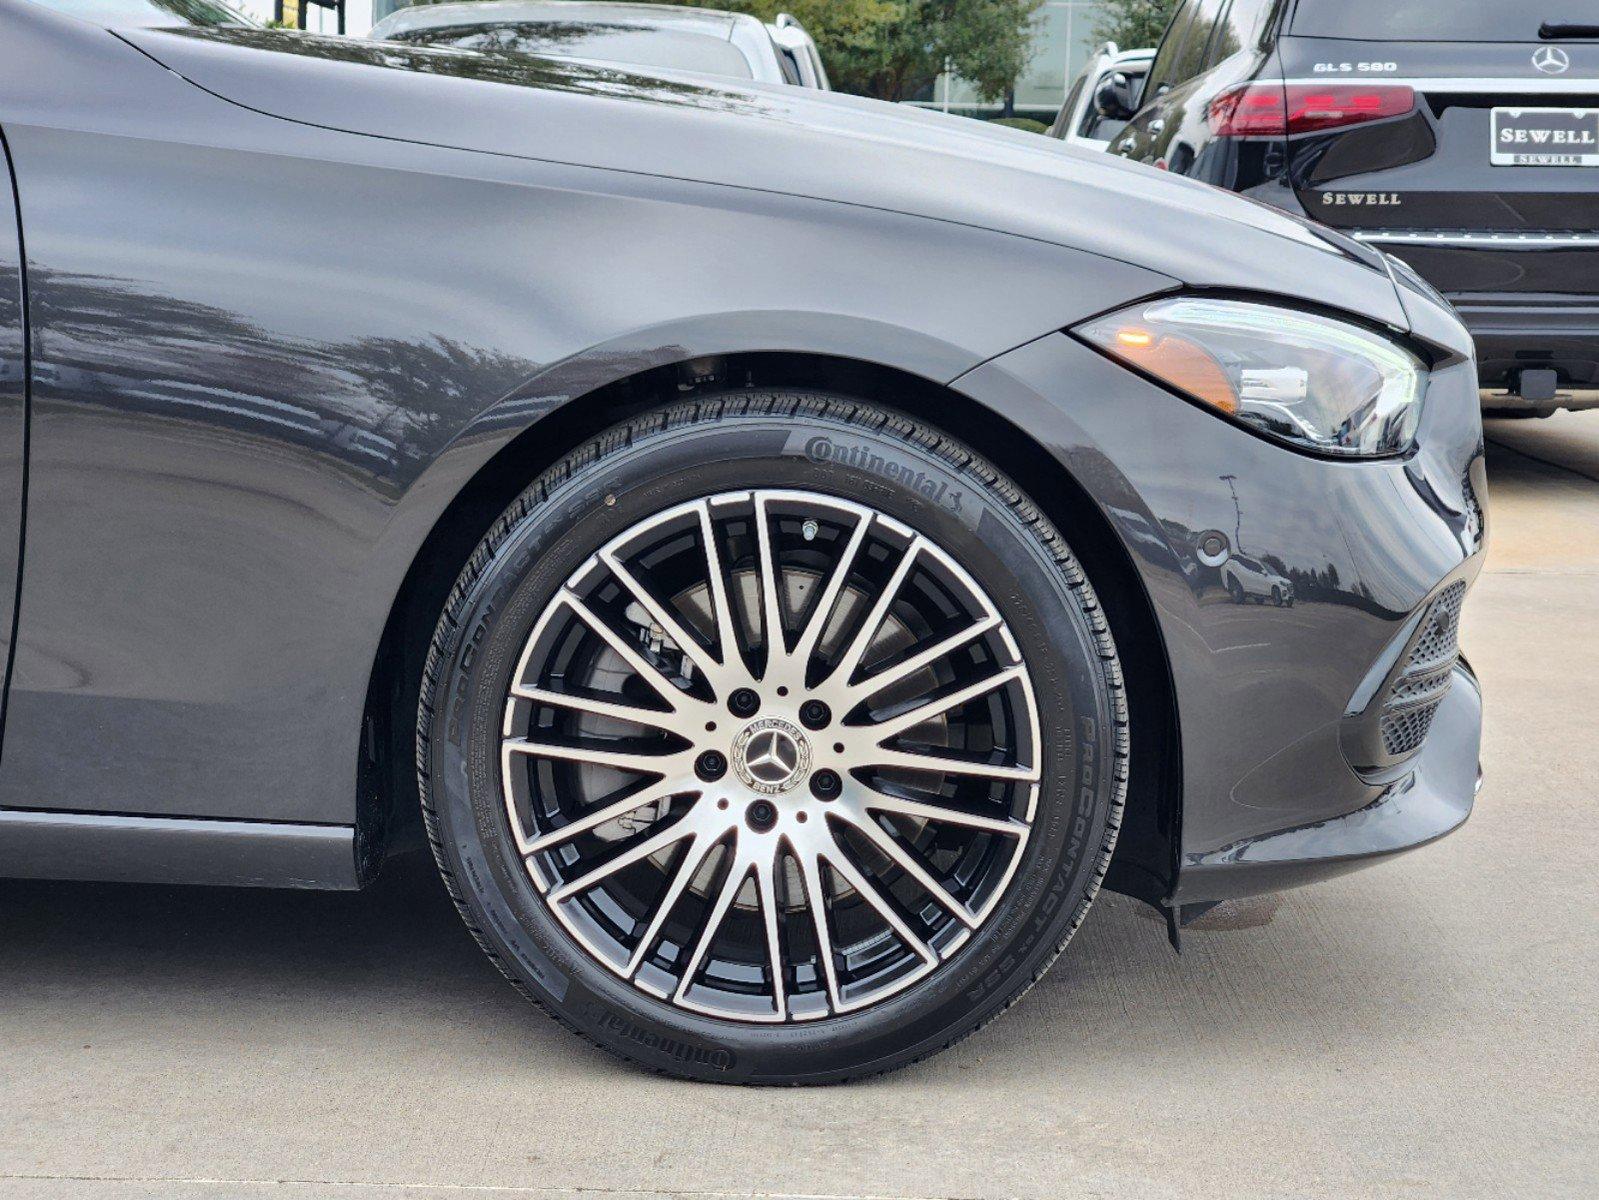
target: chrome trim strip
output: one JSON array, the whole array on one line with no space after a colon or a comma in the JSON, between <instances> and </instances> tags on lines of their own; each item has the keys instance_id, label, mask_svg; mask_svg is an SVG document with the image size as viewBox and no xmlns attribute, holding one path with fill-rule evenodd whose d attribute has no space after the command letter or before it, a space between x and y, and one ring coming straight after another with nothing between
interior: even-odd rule
<instances>
[{"instance_id":1,"label":"chrome trim strip","mask_svg":"<svg viewBox=\"0 0 1599 1200\"><path fill-rule=\"evenodd\" d=\"M1435 245L1447 246L1492 247L1508 249L1575 248L1599 247L1599 233L1539 232L1535 233L1404 230L1343 230L1346 234L1363 243Z\"/></svg>"},{"instance_id":2,"label":"chrome trim strip","mask_svg":"<svg viewBox=\"0 0 1599 1200\"><path fill-rule=\"evenodd\" d=\"M1402 77L1368 73L1331 73L1324 75L1284 79L1285 85L1316 85L1360 83L1369 84L1404 85L1423 93L1460 94L1586 94L1599 97L1599 77L1444 77L1432 78Z\"/></svg>"}]
</instances>

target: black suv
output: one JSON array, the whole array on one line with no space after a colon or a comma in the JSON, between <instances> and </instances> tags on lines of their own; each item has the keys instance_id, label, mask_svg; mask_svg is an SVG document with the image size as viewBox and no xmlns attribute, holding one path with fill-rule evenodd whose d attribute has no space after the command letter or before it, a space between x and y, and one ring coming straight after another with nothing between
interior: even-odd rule
<instances>
[{"instance_id":1,"label":"black suv","mask_svg":"<svg viewBox=\"0 0 1599 1200\"><path fill-rule=\"evenodd\" d=\"M1204 180L1315 219L1400 257L1455 304L1476 338L1485 408L1544 415L1558 407L1599 407L1599 1L1578 0L1182 0L1160 44L1139 100L1127 88L1103 87L1096 100L1107 117L1131 118L1110 151Z\"/></svg>"}]
</instances>

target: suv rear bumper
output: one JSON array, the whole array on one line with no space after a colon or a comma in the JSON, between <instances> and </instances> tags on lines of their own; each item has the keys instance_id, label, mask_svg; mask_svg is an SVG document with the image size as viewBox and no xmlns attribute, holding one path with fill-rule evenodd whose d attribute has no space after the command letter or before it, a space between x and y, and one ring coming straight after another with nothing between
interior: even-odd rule
<instances>
[{"instance_id":1,"label":"suv rear bumper","mask_svg":"<svg viewBox=\"0 0 1599 1200\"><path fill-rule=\"evenodd\" d=\"M1599 406L1599 296L1583 295L1529 297L1509 295L1452 297L1458 312L1472 334L1477 347L1483 406L1488 409L1543 411L1558 407L1587 408ZM1559 391L1553 401L1541 403L1521 397L1519 372L1530 369L1555 370ZM1594 270L1599 273L1599 253L1595 254Z\"/></svg>"},{"instance_id":2,"label":"suv rear bumper","mask_svg":"<svg viewBox=\"0 0 1599 1200\"><path fill-rule=\"evenodd\" d=\"M1599 406L1599 233L1506 233L1447 231L1368 230L1354 236L1401 258L1454 305L1475 341L1483 405L1489 409L1538 411ZM1553 401L1522 398L1520 372L1527 370L1555 371L1559 393Z\"/></svg>"}]
</instances>

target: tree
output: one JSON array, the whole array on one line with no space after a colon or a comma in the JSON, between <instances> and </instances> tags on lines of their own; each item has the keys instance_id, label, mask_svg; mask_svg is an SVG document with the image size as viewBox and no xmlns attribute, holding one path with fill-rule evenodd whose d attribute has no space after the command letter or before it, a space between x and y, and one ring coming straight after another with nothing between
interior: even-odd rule
<instances>
[{"instance_id":1,"label":"tree","mask_svg":"<svg viewBox=\"0 0 1599 1200\"><path fill-rule=\"evenodd\" d=\"M1093 37L1098 41L1114 41L1123 50L1157 46L1177 6L1178 0L1103 0L1093 27Z\"/></svg>"},{"instance_id":2,"label":"tree","mask_svg":"<svg viewBox=\"0 0 1599 1200\"><path fill-rule=\"evenodd\" d=\"M748 12L770 22L780 12L791 12L815 38L834 86L843 91L896 102L929 88L948 65L986 100L999 99L1011 88L1032 57L1033 24L1042 0L702 0L702 6Z\"/></svg>"}]
</instances>

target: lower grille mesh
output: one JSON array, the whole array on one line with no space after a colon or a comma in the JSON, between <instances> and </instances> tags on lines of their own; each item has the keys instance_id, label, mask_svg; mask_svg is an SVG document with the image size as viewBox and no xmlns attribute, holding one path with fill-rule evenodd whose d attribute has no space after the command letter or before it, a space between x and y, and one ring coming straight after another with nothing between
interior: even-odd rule
<instances>
[{"instance_id":1,"label":"lower grille mesh","mask_svg":"<svg viewBox=\"0 0 1599 1200\"><path fill-rule=\"evenodd\" d=\"M1383 716L1381 724L1381 733L1386 753L1397 757L1408 754L1419 748L1425 738L1437 710L1437 703L1425 707Z\"/></svg>"},{"instance_id":2,"label":"lower grille mesh","mask_svg":"<svg viewBox=\"0 0 1599 1200\"><path fill-rule=\"evenodd\" d=\"M1467 585L1458 581L1437 596L1427 611L1421 631L1383 705L1380 729L1384 750L1389 756L1402 757L1419 749L1450 686L1453 670L1459 658L1458 640L1459 616Z\"/></svg>"}]
</instances>

